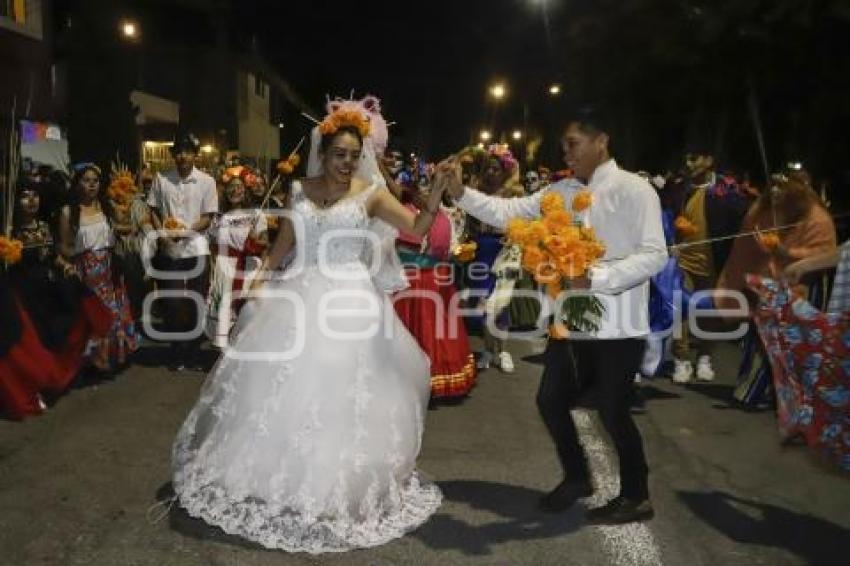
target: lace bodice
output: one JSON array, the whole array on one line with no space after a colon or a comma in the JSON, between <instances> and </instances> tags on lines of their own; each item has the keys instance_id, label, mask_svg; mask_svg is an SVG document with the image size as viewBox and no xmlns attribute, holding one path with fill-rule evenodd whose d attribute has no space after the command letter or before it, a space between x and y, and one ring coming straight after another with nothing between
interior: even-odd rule
<instances>
[{"instance_id":1,"label":"lace bodice","mask_svg":"<svg viewBox=\"0 0 850 566\"><path fill-rule=\"evenodd\" d=\"M343 198L330 207L322 208L305 196L301 183L296 181L292 186L292 209L295 214L296 258L302 260L304 267L318 266L320 254L325 256L321 259L328 267L339 267L349 264L364 264L370 218L365 207L366 201L376 188L375 184L352 196ZM301 227L297 226L300 220Z\"/></svg>"}]
</instances>

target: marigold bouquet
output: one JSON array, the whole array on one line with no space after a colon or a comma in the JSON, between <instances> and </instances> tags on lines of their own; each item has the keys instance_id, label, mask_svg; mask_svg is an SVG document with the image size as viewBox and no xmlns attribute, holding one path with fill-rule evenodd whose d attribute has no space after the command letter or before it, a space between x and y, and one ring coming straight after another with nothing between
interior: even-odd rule
<instances>
[{"instance_id":1,"label":"marigold bouquet","mask_svg":"<svg viewBox=\"0 0 850 566\"><path fill-rule=\"evenodd\" d=\"M107 196L112 200L115 205L128 206L136 195L139 189L136 184L134 175L129 170L126 166L113 164L112 171L110 175L110 183L107 188Z\"/></svg>"},{"instance_id":2,"label":"marigold bouquet","mask_svg":"<svg viewBox=\"0 0 850 566\"><path fill-rule=\"evenodd\" d=\"M569 280L585 276L589 267L605 254L605 245L597 239L592 228L585 226L566 209L563 197L555 192L548 192L541 200L542 217L536 220L512 219L507 225L507 241L519 245L522 250L522 267L531 274L537 283L544 284L550 297L556 298ZM594 319L603 313L603 305L597 298L587 295L566 298L560 319L551 333L555 337L565 337L564 328L585 332L599 330ZM591 207L592 195L588 190L582 190L573 197L571 205L573 212L581 212Z\"/></svg>"},{"instance_id":3,"label":"marigold bouquet","mask_svg":"<svg viewBox=\"0 0 850 566\"><path fill-rule=\"evenodd\" d=\"M4 236L0 236L0 259L8 265L14 264L20 261L22 256L23 245L22 241Z\"/></svg>"}]
</instances>

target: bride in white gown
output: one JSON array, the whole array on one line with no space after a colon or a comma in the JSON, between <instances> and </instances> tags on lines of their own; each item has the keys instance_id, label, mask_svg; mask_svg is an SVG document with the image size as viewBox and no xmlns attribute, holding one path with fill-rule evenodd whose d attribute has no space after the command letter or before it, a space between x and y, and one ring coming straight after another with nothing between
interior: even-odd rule
<instances>
[{"instance_id":1,"label":"bride in white gown","mask_svg":"<svg viewBox=\"0 0 850 566\"><path fill-rule=\"evenodd\" d=\"M434 217L426 210L416 216L400 205L375 178L364 182L362 172L376 170L366 125L336 107L323 124L324 136L314 131L311 161L321 174L293 184L290 199L291 220L282 219L280 234L267 259L264 274L270 274L294 246L296 259L283 273L272 276L260 287L263 295L245 307L230 347L208 376L198 400L180 430L173 446L173 483L176 497L190 515L269 548L313 553L342 551L383 544L423 524L442 503L439 488L421 477L415 468L429 395L429 360L397 317L385 294L376 288L364 258L364 237L373 217L400 229L425 234ZM444 181L439 175L429 199L429 210L437 209ZM333 230L348 230L330 239Z\"/></svg>"}]
</instances>

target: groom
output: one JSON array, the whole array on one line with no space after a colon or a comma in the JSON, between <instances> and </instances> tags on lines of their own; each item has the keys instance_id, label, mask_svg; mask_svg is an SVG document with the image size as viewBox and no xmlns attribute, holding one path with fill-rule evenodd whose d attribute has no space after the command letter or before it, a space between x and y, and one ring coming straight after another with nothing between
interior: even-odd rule
<instances>
[{"instance_id":1,"label":"groom","mask_svg":"<svg viewBox=\"0 0 850 566\"><path fill-rule=\"evenodd\" d=\"M570 411L587 385L594 385L599 391L599 415L613 442L619 459L620 494L604 506L588 511L587 518L592 523L617 524L650 519L654 514L649 498L647 480L648 470L641 437L629 411L629 395L634 375L639 369L649 328L648 319L649 279L665 265L667 256L658 197L650 185L639 176L621 169L609 153L609 129L593 111L583 111L568 123L561 141L565 160L578 179L565 179L527 198L505 199L488 196L462 185L456 167L447 190L461 209L488 224L503 228L511 218L539 218L541 199L549 190L562 194L568 209L574 195L586 185L592 195L592 203L585 220L606 247L605 259L589 271L586 277L569 280L569 287L587 289L597 295L605 306L605 313L597 331L580 339L550 340L545 355L545 366L537 397L539 411L556 447L565 475L564 480L540 501L541 508L551 513L566 510L580 498L590 496L593 491L586 458Z\"/></svg>"}]
</instances>

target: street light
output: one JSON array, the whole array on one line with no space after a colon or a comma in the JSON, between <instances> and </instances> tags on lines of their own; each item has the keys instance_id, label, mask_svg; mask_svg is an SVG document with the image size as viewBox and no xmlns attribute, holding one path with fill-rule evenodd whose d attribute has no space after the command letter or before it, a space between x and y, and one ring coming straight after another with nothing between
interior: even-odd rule
<instances>
[{"instance_id":1,"label":"street light","mask_svg":"<svg viewBox=\"0 0 850 566\"><path fill-rule=\"evenodd\" d=\"M512 133L512 137L513 139L518 141L522 139L523 135L522 131L520 130L514 130Z\"/></svg>"},{"instance_id":2,"label":"street light","mask_svg":"<svg viewBox=\"0 0 850 566\"><path fill-rule=\"evenodd\" d=\"M120 25L120 30L123 37L127 40L132 41L138 39L139 33L139 28L136 22L129 20L123 20Z\"/></svg>"},{"instance_id":3,"label":"street light","mask_svg":"<svg viewBox=\"0 0 850 566\"><path fill-rule=\"evenodd\" d=\"M558 96L561 92L561 86L558 84L554 84L549 87L549 94L553 96Z\"/></svg>"},{"instance_id":4,"label":"street light","mask_svg":"<svg viewBox=\"0 0 850 566\"><path fill-rule=\"evenodd\" d=\"M480 132L480 136L479 136L482 141L487 141L491 139L492 135L488 130L483 130Z\"/></svg>"},{"instance_id":5,"label":"street light","mask_svg":"<svg viewBox=\"0 0 850 566\"><path fill-rule=\"evenodd\" d=\"M506 94L506 87L502 83L497 83L490 87L490 93L496 100L500 100L504 98Z\"/></svg>"}]
</instances>

